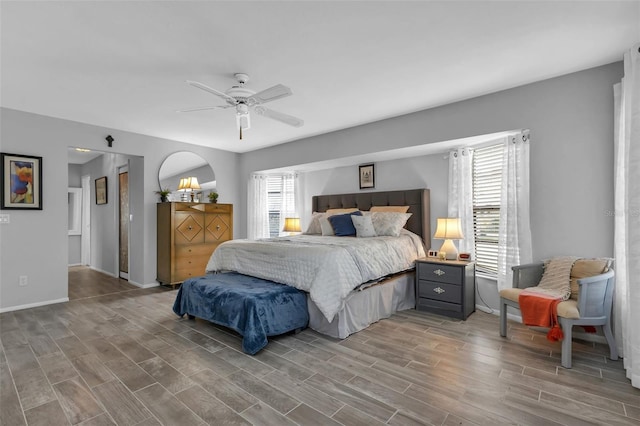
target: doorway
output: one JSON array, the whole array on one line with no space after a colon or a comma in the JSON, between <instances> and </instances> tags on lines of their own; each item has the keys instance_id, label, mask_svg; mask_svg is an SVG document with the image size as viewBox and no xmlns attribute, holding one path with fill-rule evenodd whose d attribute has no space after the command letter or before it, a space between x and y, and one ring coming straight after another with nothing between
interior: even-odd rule
<instances>
[{"instance_id":1,"label":"doorway","mask_svg":"<svg viewBox=\"0 0 640 426\"><path fill-rule=\"evenodd\" d=\"M119 240L118 247L119 259L118 263L119 267L119 277L128 280L129 276L129 226L130 222L129 205L129 188L128 165L118 167L118 196L119 204L118 209L119 213L118 216Z\"/></svg>"}]
</instances>

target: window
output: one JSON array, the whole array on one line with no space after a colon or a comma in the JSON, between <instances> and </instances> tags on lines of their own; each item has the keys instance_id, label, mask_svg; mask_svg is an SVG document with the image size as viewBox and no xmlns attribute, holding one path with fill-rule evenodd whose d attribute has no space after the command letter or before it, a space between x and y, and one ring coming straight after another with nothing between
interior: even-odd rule
<instances>
[{"instance_id":1,"label":"window","mask_svg":"<svg viewBox=\"0 0 640 426\"><path fill-rule=\"evenodd\" d=\"M267 179L267 200L269 220L269 237L275 237L279 236L283 226L285 216L293 216L295 211L295 180L293 175L270 175Z\"/></svg>"},{"instance_id":2,"label":"window","mask_svg":"<svg viewBox=\"0 0 640 426\"><path fill-rule=\"evenodd\" d=\"M474 149L473 161L473 217L475 238L476 266L477 271L493 275L498 275L498 254L500 207L502 176L503 144Z\"/></svg>"}]
</instances>

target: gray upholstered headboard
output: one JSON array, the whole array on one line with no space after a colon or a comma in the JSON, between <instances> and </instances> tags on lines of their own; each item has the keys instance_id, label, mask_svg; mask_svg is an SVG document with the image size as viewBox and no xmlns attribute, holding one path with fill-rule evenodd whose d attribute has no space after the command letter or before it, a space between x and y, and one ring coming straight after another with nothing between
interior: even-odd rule
<instances>
[{"instance_id":1,"label":"gray upholstered headboard","mask_svg":"<svg viewBox=\"0 0 640 426\"><path fill-rule=\"evenodd\" d=\"M430 196L429 189L415 189L411 190L404 190L373 192L363 192L346 194L324 195L312 196L312 211L317 212L323 212L329 209L340 208L351 208L355 207L363 211L367 211L373 206L409 206L408 212L412 214L405 226L406 229L422 237L426 250L430 248L431 235L430 226Z\"/></svg>"}]
</instances>

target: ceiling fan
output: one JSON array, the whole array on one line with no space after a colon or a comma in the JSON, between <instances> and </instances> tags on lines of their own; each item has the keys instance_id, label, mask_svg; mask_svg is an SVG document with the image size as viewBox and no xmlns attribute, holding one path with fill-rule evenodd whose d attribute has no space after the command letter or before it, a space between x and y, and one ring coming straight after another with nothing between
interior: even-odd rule
<instances>
[{"instance_id":1,"label":"ceiling fan","mask_svg":"<svg viewBox=\"0 0 640 426\"><path fill-rule=\"evenodd\" d=\"M292 95L292 91L287 87L281 84L276 85L262 91L256 92L245 87L246 82L249 80L249 75L242 73L234 74L238 84L223 92L219 91L199 82L187 80L187 84L215 95L223 99L227 105L199 107L177 111L179 112L190 112L215 109L225 109L234 107L236 111L236 120L239 131L240 139L242 139L243 130L250 129L250 120L249 111L251 107L258 114L281 122L296 127L300 127L305 123L302 119L264 107L263 104Z\"/></svg>"}]
</instances>

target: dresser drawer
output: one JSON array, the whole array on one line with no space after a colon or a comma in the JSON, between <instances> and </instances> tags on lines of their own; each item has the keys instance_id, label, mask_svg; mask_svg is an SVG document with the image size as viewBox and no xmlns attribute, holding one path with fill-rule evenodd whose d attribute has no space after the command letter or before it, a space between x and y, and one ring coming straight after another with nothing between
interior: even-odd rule
<instances>
[{"instance_id":1,"label":"dresser drawer","mask_svg":"<svg viewBox=\"0 0 640 426\"><path fill-rule=\"evenodd\" d=\"M418 278L422 280L427 280L445 283L460 285L462 281L463 273L463 269L459 267L437 264L418 262Z\"/></svg>"},{"instance_id":2,"label":"dresser drawer","mask_svg":"<svg viewBox=\"0 0 640 426\"><path fill-rule=\"evenodd\" d=\"M209 204L205 204L205 212L208 213L231 213L232 211L232 205L230 204L221 204L211 203Z\"/></svg>"},{"instance_id":3,"label":"dresser drawer","mask_svg":"<svg viewBox=\"0 0 640 426\"><path fill-rule=\"evenodd\" d=\"M186 279L194 277L198 277L204 275L205 271L206 263L202 264L187 264L186 265L182 264L177 265L176 270L174 275L175 281L180 282Z\"/></svg>"},{"instance_id":4,"label":"dresser drawer","mask_svg":"<svg viewBox=\"0 0 640 426\"><path fill-rule=\"evenodd\" d=\"M419 280L418 283L418 298L426 298L460 304L462 295L462 286L431 281Z\"/></svg>"},{"instance_id":5,"label":"dresser drawer","mask_svg":"<svg viewBox=\"0 0 640 426\"><path fill-rule=\"evenodd\" d=\"M190 245L176 245L175 250L176 260L181 260L185 258L194 257L206 257L208 261L208 259L216 248L216 246L209 244L194 244Z\"/></svg>"},{"instance_id":6,"label":"dresser drawer","mask_svg":"<svg viewBox=\"0 0 640 426\"><path fill-rule=\"evenodd\" d=\"M173 202L175 212L203 212L205 209L205 203L177 202Z\"/></svg>"}]
</instances>

